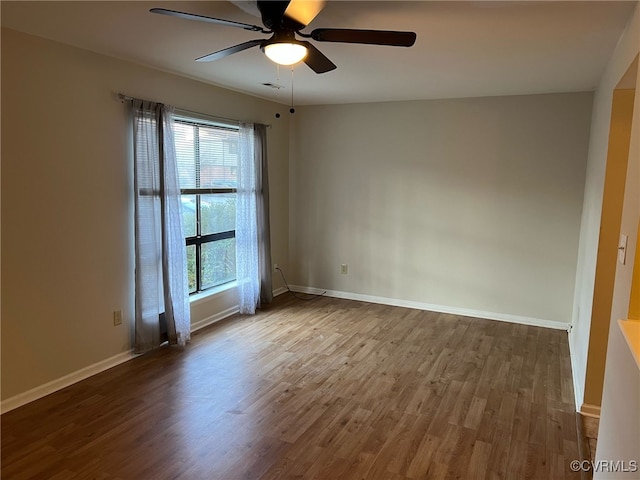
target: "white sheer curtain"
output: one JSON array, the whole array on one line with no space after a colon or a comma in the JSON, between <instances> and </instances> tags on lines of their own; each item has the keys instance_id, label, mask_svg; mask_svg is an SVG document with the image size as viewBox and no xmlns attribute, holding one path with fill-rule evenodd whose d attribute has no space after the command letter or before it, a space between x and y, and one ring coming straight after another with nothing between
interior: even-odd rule
<instances>
[{"instance_id":1,"label":"white sheer curtain","mask_svg":"<svg viewBox=\"0 0 640 480\"><path fill-rule=\"evenodd\" d=\"M259 305L271 302L272 296L269 219L268 182L266 156L266 126L257 124L248 124L240 123L239 139L238 179L236 213L236 272L239 300L239 312L245 314L253 314Z\"/></svg>"},{"instance_id":2,"label":"white sheer curtain","mask_svg":"<svg viewBox=\"0 0 640 480\"><path fill-rule=\"evenodd\" d=\"M190 312L187 283L185 242L182 227L181 205L173 133L172 109L162 104L133 99L132 103L134 134L135 243L135 305L136 309L135 328L135 350L139 353L153 349L160 345L163 339L163 320L166 321L166 333L169 343L183 345L190 339Z\"/></svg>"}]
</instances>

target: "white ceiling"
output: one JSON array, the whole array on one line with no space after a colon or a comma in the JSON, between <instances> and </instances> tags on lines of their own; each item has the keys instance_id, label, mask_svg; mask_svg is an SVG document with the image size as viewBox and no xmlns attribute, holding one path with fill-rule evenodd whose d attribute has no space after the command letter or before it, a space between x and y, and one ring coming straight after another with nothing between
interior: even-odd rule
<instances>
[{"instance_id":1,"label":"white ceiling","mask_svg":"<svg viewBox=\"0 0 640 480\"><path fill-rule=\"evenodd\" d=\"M528 1L445 1L333 1L329 2L305 31L320 27L401 30L417 32L417 43L411 48L314 42L316 46L338 66L336 70L318 76L302 63L294 72L295 105L324 104L559 92L594 90L637 1ZM276 68L257 47L214 62L196 63L194 58L249 40L268 36L245 30L152 14L148 10L154 6L260 25L260 19L228 1L179 1L106 2L86 1L56 2L8 1L2 0L1 21L3 26L284 103L291 101L291 70L286 67ZM279 91L263 86L267 82L284 85Z\"/></svg>"}]
</instances>

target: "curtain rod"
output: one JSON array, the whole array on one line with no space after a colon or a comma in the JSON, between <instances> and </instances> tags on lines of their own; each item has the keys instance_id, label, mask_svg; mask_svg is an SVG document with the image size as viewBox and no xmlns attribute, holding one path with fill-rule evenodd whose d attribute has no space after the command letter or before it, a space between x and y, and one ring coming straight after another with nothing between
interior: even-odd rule
<instances>
[{"instance_id":1,"label":"curtain rod","mask_svg":"<svg viewBox=\"0 0 640 480\"><path fill-rule=\"evenodd\" d=\"M223 122L235 124L240 124L241 121L224 117L216 116L204 113L191 111L177 107L173 107L178 111L190 114L197 116L202 116L207 117L213 120L217 120ZM141 101L147 101L149 100L139 99L135 97L132 97L118 91L117 97L121 102L138 100ZM269 124L264 125L269 128L273 125ZM152 103L158 103L157 101ZM259 121L254 123L260 123Z\"/></svg>"}]
</instances>

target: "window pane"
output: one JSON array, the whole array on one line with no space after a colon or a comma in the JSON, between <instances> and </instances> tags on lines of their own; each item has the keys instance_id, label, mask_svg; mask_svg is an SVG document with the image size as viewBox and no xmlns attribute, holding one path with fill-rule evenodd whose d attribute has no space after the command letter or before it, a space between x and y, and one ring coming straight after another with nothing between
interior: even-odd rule
<instances>
[{"instance_id":1,"label":"window pane","mask_svg":"<svg viewBox=\"0 0 640 480\"><path fill-rule=\"evenodd\" d=\"M188 284L189 293L195 292L197 288L196 281L196 245L190 245L186 247L187 260L187 264Z\"/></svg>"},{"instance_id":2,"label":"window pane","mask_svg":"<svg viewBox=\"0 0 640 480\"><path fill-rule=\"evenodd\" d=\"M196 143L195 143L197 131L195 126L176 121L174 123L175 145L180 188L196 188L197 169L196 154Z\"/></svg>"},{"instance_id":3,"label":"window pane","mask_svg":"<svg viewBox=\"0 0 640 480\"><path fill-rule=\"evenodd\" d=\"M196 195L181 195L182 210L182 214L183 228L185 237L191 237L196 236Z\"/></svg>"},{"instance_id":4,"label":"window pane","mask_svg":"<svg viewBox=\"0 0 640 480\"><path fill-rule=\"evenodd\" d=\"M236 193L228 194L201 195L201 235L216 233L220 233L235 230L236 200Z\"/></svg>"},{"instance_id":5,"label":"window pane","mask_svg":"<svg viewBox=\"0 0 640 480\"><path fill-rule=\"evenodd\" d=\"M226 283L235 279L236 256L235 245L235 238L228 239L210 242L202 244L201 249L201 263L202 289L204 289Z\"/></svg>"},{"instance_id":6,"label":"window pane","mask_svg":"<svg viewBox=\"0 0 640 480\"><path fill-rule=\"evenodd\" d=\"M238 132L235 130L229 130L206 126L200 126L199 130L200 164L200 185L204 188L235 188L237 185L237 179L236 175L237 167L237 154Z\"/></svg>"}]
</instances>

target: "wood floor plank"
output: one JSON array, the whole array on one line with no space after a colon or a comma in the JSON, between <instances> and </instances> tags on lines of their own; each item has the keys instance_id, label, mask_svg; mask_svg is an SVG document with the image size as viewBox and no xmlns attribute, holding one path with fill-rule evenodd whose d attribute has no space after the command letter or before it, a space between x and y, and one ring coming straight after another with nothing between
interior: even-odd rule
<instances>
[{"instance_id":1,"label":"wood floor plank","mask_svg":"<svg viewBox=\"0 0 640 480\"><path fill-rule=\"evenodd\" d=\"M283 295L253 317L234 316L196 333L187 348L162 348L2 415L1 477L12 479L233 480L318 479L535 479L578 478L569 468L569 461L578 458L571 370L566 332L501 322L323 297L306 302Z\"/></svg>"},{"instance_id":2,"label":"wood floor plank","mask_svg":"<svg viewBox=\"0 0 640 480\"><path fill-rule=\"evenodd\" d=\"M492 445L488 443L480 441L476 441L473 445L471 456L464 477L460 477L470 480L484 480L486 477L489 462L491 458Z\"/></svg>"}]
</instances>

